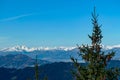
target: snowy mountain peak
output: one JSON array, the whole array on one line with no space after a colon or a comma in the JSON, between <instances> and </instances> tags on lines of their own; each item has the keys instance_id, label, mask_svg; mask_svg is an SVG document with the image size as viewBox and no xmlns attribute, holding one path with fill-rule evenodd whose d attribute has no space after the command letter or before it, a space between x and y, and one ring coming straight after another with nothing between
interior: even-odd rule
<instances>
[{"instance_id":1,"label":"snowy mountain peak","mask_svg":"<svg viewBox=\"0 0 120 80\"><path fill-rule=\"evenodd\" d=\"M21 51L31 52L37 50L62 50L66 51L71 50L76 48L74 47L52 47L54 48L45 47L31 48L24 46L13 46L15 47L5 48L0 50L1 51L7 52L8 51L14 51L23 52Z\"/></svg>"},{"instance_id":2,"label":"snowy mountain peak","mask_svg":"<svg viewBox=\"0 0 120 80\"><path fill-rule=\"evenodd\" d=\"M29 48L25 46L13 46L15 47L5 48L0 51L20 51L18 52L24 51L31 52L29 51L34 51L36 49L34 48Z\"/></svg>"},{"instance_id":3,"label":"snowy mountain peak","mask_svg":"<svg viewBox=\"0 0 120 80\"><path fill-rule=\"evenodd\" d=\"M53 48L47 47L40 47L36 48L32 47L20 46L13 46L15 47L5 48L0 50L1 51L7 52L8 51L12 51L10 52L14 51L21 52L23 51L30 52L37 50L40 50L38 51L43 50L45 51L50 50L62 50L67 51L72 50L78 47L51 47ZM108 46L101 45L103 46L101 47L105 50L107 50L115 48L120 48L120 45Z\"/></svg>"},{"instance_id":4,"label":"snowy mountain peak","mask_svg":"<svg viewBox=\"0 0 120 80\"><path fill-rule=\"evenodd\" d=\"M120 45L119 45L107 46L103 45L103 47L102 45L103 49L107 50L115 48L120 48Z\"/></svg>"}]
</instances>

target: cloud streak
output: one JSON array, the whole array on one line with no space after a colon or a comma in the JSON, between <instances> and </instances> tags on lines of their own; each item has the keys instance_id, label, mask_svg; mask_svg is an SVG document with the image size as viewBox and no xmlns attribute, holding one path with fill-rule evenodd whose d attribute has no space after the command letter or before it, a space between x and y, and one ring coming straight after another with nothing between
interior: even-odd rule
<instances>
[{"instance_id":1,"label":"cloud streak","mask_svg":"<svg viewBox=\"0 0 120 80\"><path fill-rule=\"evenodd\" d=\"M11 17L3 19L0 20L0 22L10 21L19 19L25 17L30 16L35 14L25 14L23 15L22 15Z\"/></svg>"}]
</instances>

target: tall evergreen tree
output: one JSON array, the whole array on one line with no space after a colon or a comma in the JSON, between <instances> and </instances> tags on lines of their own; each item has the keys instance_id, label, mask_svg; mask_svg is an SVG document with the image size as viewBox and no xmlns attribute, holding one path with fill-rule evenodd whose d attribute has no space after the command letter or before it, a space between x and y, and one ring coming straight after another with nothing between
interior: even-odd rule
<instances>
[{"instance_id":1,"label":"tall evergreen tree","mask_svg":"<svg viewBox=\"0 0 120 80\"><path fill-rule=\"evenodd\" d=\"M39 71L38 66L37 57L36 55L36 59L35 68L35 80L39 80Z\"/></svg>"},{"instance_id":2,"label":"tall evergreen tree","mask_svg":"<svg viewBox=\"0 0 120 80\"><path fill-rule=\"evenodd\" d=\"M71 58L71 59L73 62L76 68L76 71L73 72L75 76L76 80L118 80L118 76L120 72L119 73L119 69L115 68L111 68L107 69L107 65L108 63L114 55L116 53L114 52L110 52L106 54L102 51L101 50L102 48L101 41L103 37L101 33L101 28L100 30L101 25L98 24L98 15L96 15L96 12L94 7L94 10L92 14L92 18L93 30L92 35L88 35L88 37L89 37L91 41L91 45L89 46L90 45L86 45L78 46L78 48L80 52L81 53L78 53L86 63L86 65L85 66L81 66L77 60L78 59L76 59L72 57Z\"/></svg>"},{"instance_id":3,"label":"tall evergreen tree","mask_svg":"<svg viewBox=\"0 0 120 80\"><path fill-rule=\"evenodd\" d=\"M39 68L38 63L37 59L38 61L37 56L36 54L36 58L35 67L35 80L43 80L39 78ZM46 76L42 79L44 80L48 80L47 76Z\"/></svg>"}]
</instances>

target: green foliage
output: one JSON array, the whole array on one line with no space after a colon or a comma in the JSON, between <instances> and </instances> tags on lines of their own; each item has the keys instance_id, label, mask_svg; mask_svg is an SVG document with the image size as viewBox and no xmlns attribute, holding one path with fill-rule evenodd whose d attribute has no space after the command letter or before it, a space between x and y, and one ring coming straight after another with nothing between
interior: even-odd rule
<instances>
[{"instance_id":1,"label":"green foliage","mask_svg":"<svg viewBox=\"0 0 120 80\"><path fill-rule=\"evenodd\" d=\"M115 52L109 52L109 53L105 55L106 54L102 51L100 50L102 49L101 44L103 36L102 36L101 32L102 32L100 28L102 26L98 24L98 18L97 20L98 14L97 16L94 8L94 12L92 14L92 18L93 30L92 35L88 35L88 37L89 37L91 41L91 45L89 46L90 45L86 45L78 46L79 52L80 50L79 56L82 56L82 59L88 64L85 66L81 66L78 62L76 58L75 60L72 56L71 59L73 62L76 68L76 71L74 73L76 80L118 80L118 77L120 73L120 70L116 68L113 68L107 69L107 65L108 63L115 54Z\"/></svg>"}]
</instances>

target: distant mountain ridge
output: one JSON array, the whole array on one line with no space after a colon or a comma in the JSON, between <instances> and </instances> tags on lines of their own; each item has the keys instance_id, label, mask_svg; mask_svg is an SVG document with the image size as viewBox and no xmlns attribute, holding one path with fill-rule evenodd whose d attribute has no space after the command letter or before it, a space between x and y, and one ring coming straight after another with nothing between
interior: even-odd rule
<instances>
[{"instance_id":1,"label":"distant mountain ridge","mask_svg":"<svg viewBox=\"0 0 120 80\"><path fill-rule=\"evenodd\" d=\"M77 48L75 47L52 47L54 48L47 47L43 47L33 48L32 46L32 48L24 46L14 46L16 47L5 48L0 50L1 51L5 52L10 51L19 51L19 52L23 51L30 52L38 50L65 50L66 51L71 50Z\"/></svg>"},{"instance_id":2,"label":"distant mountain ridge","mask_svg":"<svg viewBox=\"0 0 120 80\"><path fill-rule=\"evenodd\" d=\"M12 51L10 52L15 51L20 52L24 51L29 52L40 50L47 50L45 51L50 50L65 50L66 51L76 49L78 47L62 47L64 46L60 47L36 47L38 48L34 47L29 47L21 45L23 46L21 46L17 45L17 46L6 48L1 49L0 51L5 52L10 51L8 52ZM102 48L105 50L107 50L115 48L120 48L120 45L107 46L103 45L102 44Z\"/></svg>"},{"instance_id":3,"label":"distant mountain ridge","mask_svg":"<svg viewBox=\"0 0 120 80\"><path fill-rule=\"evenodd\" d=\"M21 54L17 54L13 55L14 54L10 54L5 56L0 56L0 67L11 68L17 68L17 69L21 68L30 67L34 67L35 63L35 59L33 59L30 57L29 57L26 55ZM38 60L38 64L41 65L49 63L48 61L40 60Z\"/></svg>"},{"instance_id":4,"label":"distant mountain ridge","mask_svg":"<svg viewBox=\"0 0 120 80\"><path fill-rule=\"evenodd\" d=\"M42 60L45 60L53 62L57 61L55 62L62 61L70 61L70 56L71 56L75 55L73 56L77 55L73 53L76 53L76 48L74 47L62 47L56 48L58 47L51 48L45 47L47 48L42 47L38 48L31 48L24 46L16 46L14 47L2 49L0 51L0 55L5 55L3 56L10 54L23 54L28 56L34 59L35 59L35 56L38 55L38 58Z\"/></svg>"},{"instance_id":5,"label":"distant mountain ridge","mask_svg":"<svg viewBox=\"0 0 120 80\"><path fill-rule=\"evenodd\" d=\"M33 48L29 48L24 46L18 46L16 47L8 48L0 50L0 67L11 68L23 68L27 67L34 66L35 62L36 54L38 57L39 61L38 61L40 65L51 63L58 62L71 62L70 56L71 58L71 56L77 59L79 59L77 60L81 63L85 63L84 62L81 57L79 57L77 53L80 51L77 48L73 47L65 48L67 47L55 48L38 48L40 49L36 48L37 49ZM110 51L115 51L116 53L113 59L114 60L120 60L120 47L119 45L117 46L111 46L113 47L107 46L103 46L103 49L102 50L106 52L104 53L112 52Z\"/></svg>"},{"instance_id":6,"label":"distant mountain ridge","mask_svg":"<svg viewBox=\"0 0 120 80\"><path fill-rule=\"evenodd\" d=\"M38 60L39 59L51 62L71 62L70 58L71 56L76 58L81 62L83 62L82 58L77 55L79 54L76 54L80 51L75 47L60 47L56 48L58 47L50 48L46 47L45 49L45 47L35 48L31 48L24 46L18 46L9 48L1 49L0 51L0 55L3 56L11 54L15 55L16 54L23 54L28 56L33 59L35 59L36 55L38 56ZM117 45L113 46L103 46L103 49L102 50L106 52L106 53L111 51L115 51L116 53L114 58L112 59L119 60L120 60L120 45Z\"/></svg>"}]
</instances>

